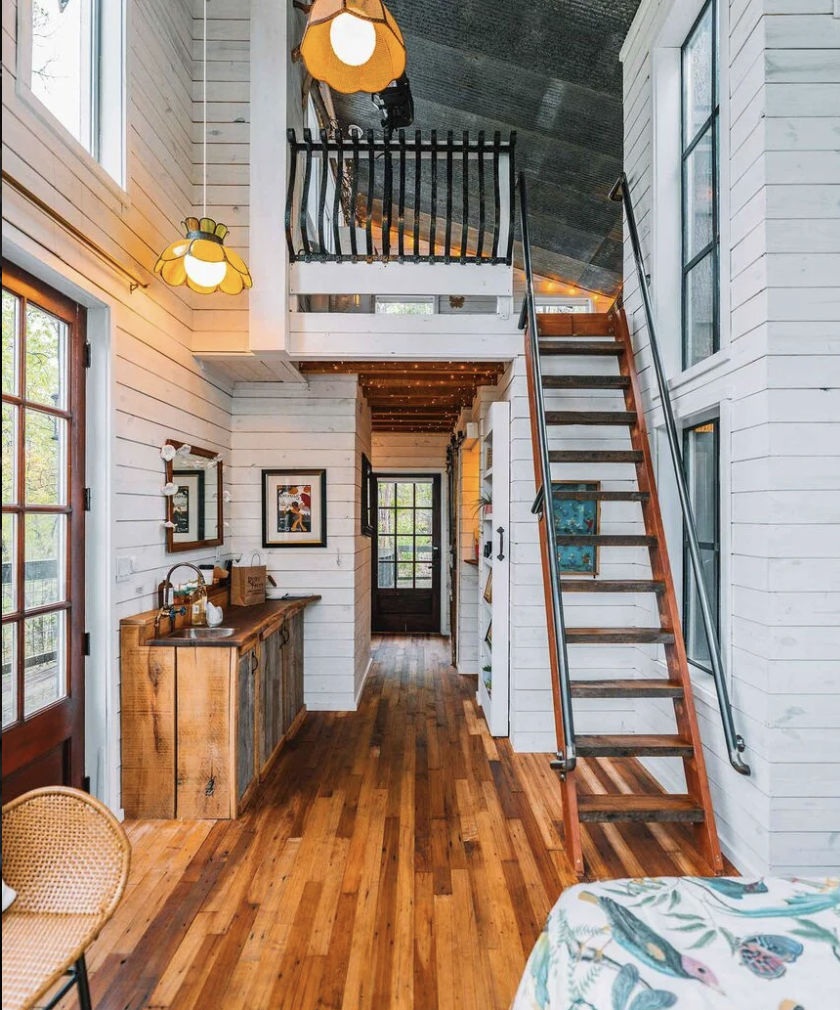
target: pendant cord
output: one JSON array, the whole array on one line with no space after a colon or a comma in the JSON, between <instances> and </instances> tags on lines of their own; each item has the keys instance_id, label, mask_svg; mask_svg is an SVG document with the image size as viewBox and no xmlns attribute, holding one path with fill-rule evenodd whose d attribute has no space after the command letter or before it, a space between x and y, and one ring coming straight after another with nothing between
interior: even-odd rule
<instances>
[{"instance_id":1,"label":"pendant cord","mask_svg":"<svg viewBox=\"0 0 840 1010\"><path fill-rule=\"evenodd\" d=\"M207 0L203 0L203 217L207 217Z\"/></svg>"}]
</instances>

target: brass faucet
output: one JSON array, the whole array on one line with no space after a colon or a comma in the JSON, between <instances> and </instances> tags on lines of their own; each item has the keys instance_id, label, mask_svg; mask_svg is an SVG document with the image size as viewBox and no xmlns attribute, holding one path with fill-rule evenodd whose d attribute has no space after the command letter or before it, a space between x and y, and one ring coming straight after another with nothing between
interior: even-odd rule
<instances>
[{"instance_id":1,"label":"brass faucet","mask_svg":"<svg viewBox=\"0 0 840 1010\"><path fill-rule=\"evenodd\" d=\"M169 592L173 589L171 579L173 572L181 567L191 568L197 575L197 588L190 598L190 605L194 602L195 596L199 594L199 598L203 598L206 605L207 595L206 584L202 573L198 567L190 563L178 562L170 568L163 581L163 604L155 619L155 629L156 637L160 632L160 623L165 616L173 623L177 615L184 615L188 612L185 606L178 608L174 607L174 591L173 595L173 602L169 603Z\"/></svg>"}]
</instances>

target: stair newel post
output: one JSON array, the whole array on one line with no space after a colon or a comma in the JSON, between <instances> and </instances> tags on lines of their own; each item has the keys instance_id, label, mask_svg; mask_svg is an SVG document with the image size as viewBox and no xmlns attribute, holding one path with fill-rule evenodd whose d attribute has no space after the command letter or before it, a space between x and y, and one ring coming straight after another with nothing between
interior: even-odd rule
<instances>
[{"instance_id":1,"label":"stair newel post","mask_svg":"<svg viewBox=\"0 0 840 1010\"><path fill-rule=\"evenodd\" d=\"M688 793L704 810L704 821L694 826L700 850L714 873L719 874L724 871L693 696L685 644L654 474L653 461L643 408L643 403L626 316L622 308L613 316L617 339L625 349L620 358L620 372L630 381L624 392L626 410L635 412L636 418L630 429L632 447L643 455L636 465L638 489L648 495L641 504L646 533L656 539L650 550L652 578L664 583L665 591L656 595L661 626L674 634L674 642L664 646L669 679L682 687L682 695L672 699L679 736L693 743L693 755L682 758Z\"/></svg>"}]
</instances>

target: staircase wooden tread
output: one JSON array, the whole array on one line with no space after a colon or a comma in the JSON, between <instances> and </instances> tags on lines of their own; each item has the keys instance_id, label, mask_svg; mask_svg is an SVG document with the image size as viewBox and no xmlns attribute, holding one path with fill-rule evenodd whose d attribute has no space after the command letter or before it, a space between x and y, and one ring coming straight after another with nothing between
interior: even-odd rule
<instances>
[{"instance_id":1,"label":"staircase wooden tread","mask_svg":"<svg viewBox=\"0 0 840 1010\"><path fill-rule=\"evenodd\" d=\"M547 425L586 425L607 426L611 425L628 426L637 423L637 412L623 411L548 411L545 416Z\"/></svg>"},{"instance_id":2,"label":"staircase wooden tread","mask_svg":"<svg viewBox=\"0 0 840 1010\"><path fill-rule=\"evenodd\" d=\"M616 794L602 795L578 795L579 819L584 822L618 822L622 821L701 823L706 819L702 808L691 796L678 794L649 795L635 794Z\"/></svg>"},{"instance_id":3,"label":"staircase wooden tread","mask_svg":"<svg viewBox=\"0 0 840 1010\"><path fill-rule=\"evenodd\" d=\"M676 735L651 735L629 734L607 735L583 734L576 737L576 745L579 755L583 757L630 757L657 756L690 757L694 751L692 743Z\"/></svg>"},{"instance_id":4,"label":"staircase wooden tread","mask_svg":"<svg viewBox=\"0 0 840 1010\"><path fill-rule=\"evenodd\" d=\"M634 501L645 502L649 500L651 493L642 491L603 491L599 490L585 491L565 491L555 487L552 491L552 495L556 500L577 501L589 501L593 500L606 501Z\"/></svg>"},{"instance_id":5,"label":"staircase wooden tread","mask_svg":"<svg viewBox=\"0 0 840 1010\"><path fill-rule=\"evenodd\" d=\"M604 463L639 463L643 461L643 451L631 450L552 450L549 454L550 462L576 462L583 463L587 462Z\"/></svg>"},{"instance_id":6,"label":"staircase wooden tread","mask_svg":"<svg viewBox=\"0 0 840 1010\"><path fill-rule=\"evenodd\" d=\"M569 644L673 644L675 637L673 632L659 628L645 628L631 627L629 628L566 628L566 637Z\"/></svg>"},{"instance_id":7,"label":"staircase wooden tread","mask_svg":"<svg viewBox=\"0 0 840 1010\"><path fill-rule=\"evenodd\" d=\"M675 682L662 679L610 679L595 681L571 681L572 696L579 698L631 698L660 697L665 698L682 697L684 693L682 686Z\"/></svg>"},{"instance_id":8,"label":"staircase wooden tread","mask_svg":"<svg viewBox=\"0 0 840 1010\"><path fill-rule=\"evenodd\" d=\"M576 579L561 579L561 590L565 593L638 593L652 592L660 593L665 591L665 583L657 580L608 580L581 578Z\"/></svg>"},{"instance_id":9,"label":"staircase wooden tread","mask_svg":"<svg viewBox=\"0 0 840 1010\"><path fill-rule=\"evenodd\" d=\"M629 388L630 382L629 378L625 376L588 376L566 375L544 375L542 381L544 388L553 389L624 389Z\"/></svg>"},{"instance_id":10,"label":"staircase wooden tread","mask_svg":"<svg viewBox=\"0 0 840 1010\"><path fill-rule=\"evenodd\" d=\"M544 355L581 355L588 356L611 355L620 355L624 353L623 345L613 341L585 341L571 340L555 343L541 340L539 344L540 353Z\"/></svg>"},{"instance_id":11,"label":"staircase wooden tread","mask_svg":"<svg viewBox=\"0 0 840 1010\"><path fill-rule=\"evenodd\" d=\"M558 544L564 546L583 546L616 547L620 546L629 547L646 547L655 546L657 542L655 537L644 535L572 534L557 534L556 539Z\"/></svg>"}]
</instances>

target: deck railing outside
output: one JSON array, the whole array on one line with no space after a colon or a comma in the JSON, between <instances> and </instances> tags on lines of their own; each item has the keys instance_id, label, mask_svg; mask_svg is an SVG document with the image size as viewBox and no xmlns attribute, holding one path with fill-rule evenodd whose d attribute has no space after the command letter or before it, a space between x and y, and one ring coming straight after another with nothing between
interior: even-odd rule
<instances>
[{"instance_id":1,"label":"deck railing outside","mask_svg":"<svg viewBox=\"0 0 840 1010\"><path fill-rule=\"evenodd\" d=\"M289 131L290 164L285 221L290 262L392 261L417 263L512 264L515 217L515 132L505 141L498 132L489 140L483 131L473 138L467 131L457 138L451 131L441 138L435 130L425 139L419 130L409 137L404 130L394 137L332 135L322 130L318 139L306 128L301 141L294 130Z\"/></svg>"}]
</instances>

